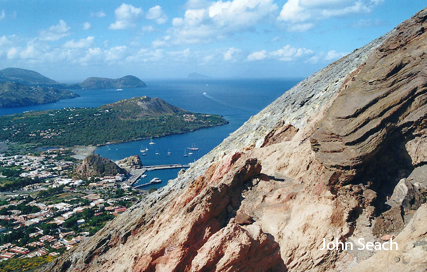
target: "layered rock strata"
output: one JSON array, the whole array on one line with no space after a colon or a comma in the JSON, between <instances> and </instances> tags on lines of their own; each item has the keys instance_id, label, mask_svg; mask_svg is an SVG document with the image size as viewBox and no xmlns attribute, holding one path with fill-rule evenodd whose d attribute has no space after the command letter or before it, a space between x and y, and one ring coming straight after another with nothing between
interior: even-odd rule
<instances>
[{"instance_id":1,"label":"layered rock strata","mask_svg":"<svg viewBox=\"0 0 427 272\"><path fill-rule=\"evenodd\" d=\"M423 10L388 34L319 71L290 90L232 134L221 144L167 186L149 196L110 223L93 237L51 263L46 271L346 271L424 271L427 267L427 242L425 191L427 187L425 142L426 135L424 118L427 112L425 54L427 47L426 26L427 10ZM399 247L392 250L368 249L360 250L356 248L356 241L372 242L384 247L384 240L394 236ZM354 244L354 248L322 249L323 244L330 242Z\"/></svg>"}]
</instances>

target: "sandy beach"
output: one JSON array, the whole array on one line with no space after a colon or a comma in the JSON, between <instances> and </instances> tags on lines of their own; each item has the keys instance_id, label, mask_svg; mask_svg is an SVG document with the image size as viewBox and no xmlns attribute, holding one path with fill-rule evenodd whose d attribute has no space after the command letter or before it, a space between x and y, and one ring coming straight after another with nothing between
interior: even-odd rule
<instances>
[{"instance_id":1,"label":"sandy beach","mask_svg":"<svg viewBox=\"0 0 427 272\"><path fill-rule=\"evenodd\" d=\"M72 148L72 150L75 154L75 155L71 157L82 160L84 159L88 156L94 154L94 152L96 148L96 146L76 146Z\"/></svg>"}]
</instances>

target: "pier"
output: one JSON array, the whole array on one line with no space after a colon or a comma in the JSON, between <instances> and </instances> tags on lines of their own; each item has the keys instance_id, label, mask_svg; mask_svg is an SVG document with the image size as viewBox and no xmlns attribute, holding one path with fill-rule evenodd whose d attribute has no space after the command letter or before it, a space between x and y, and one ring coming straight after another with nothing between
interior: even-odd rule
<instances>
[{"instance_id":1,"label":"pier","mask_svg":"<svg viewBox=\"0 0 427 272\"><path fill-rule=\"evenodd\" d=\"M141 169L131 169L130 173L132 176L127 180L124 182L128 185L131 186L136 183L139 179L147 170L143 168Z\"/></svg>"},{"instance_id":2,"label":"pier","mask_svg":"<svg viewBox=\"0 0 427 272\"><path fill-rule=\"evenodd\" d=\"M157 170L169 169L180 168L187 168L191 167L189 165L175 164L170 164L166 165L159 165L149 166L145 166L142 168L148 170L146 171Z\"/></svg>"},{"instance_id":3,"label":"pier","mask_svg":"<svg viewBox=\"0 0 427 272\"><path fill-rule=\"evenodd\" d=\"M191 167L189 165L177 164L169 164L165 165L158 165L148 166L144 166L140 169L131 169L130 174L132 175L129 179L125 181L127 185L131 186L135 184L141 177L146 171L161 170L168 169L183 168L187 168Z\"/></svg>"}]
</instances>

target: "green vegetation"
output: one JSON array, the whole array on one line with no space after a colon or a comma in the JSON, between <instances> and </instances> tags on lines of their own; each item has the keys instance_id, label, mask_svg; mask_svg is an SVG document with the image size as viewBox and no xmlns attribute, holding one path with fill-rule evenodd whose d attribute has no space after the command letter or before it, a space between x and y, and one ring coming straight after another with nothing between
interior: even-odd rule
<instances>
[{"instance_id":1,"label":"green vegetation","mask_svg":"<svg viewBox=\"0 0 427 272\"><path fill-rule=\"evenodd\" d=\"M0 271L28 271L39 267L44 264L52 261L55 257L49 256L40 256L42 257L26 258L16 258L4 261L0 263Z\"/></svg>"},{"instance_id":2,"label":"green vegetation","mask_svg":"<svg viewBox=\"0 0 427 272\"><path fill-rule=\"evenodd\" d=\"M50 188L44 191L40 191L37 196L38 198L43 199L44 199L50 196L54 196L62 193L65 186L63 185L61 185L61 186L53 188Z\"/></svg>"},{"instance_id":3,"label":"green vegetation","mask_svg":"<svg viewBox=\"0 0 427 272\"><path fill-rule=\"evenodd\" d=\"M105 78L91 77L78 84L81 88L88 89L99 89L122 88L135 88L146 87L146 84L138 78L134 76L129 75L124 77L116 79Z\"/></svg>"},{"instance_id":4,"label":"green vegetation","mask_svg":"<svg viewBox=\"0 0 427 272\"><path fill-rule=\"evenodd\" d=\"M17 107L33 105L49 103L55 102L61 99L66 99L78 97L79 95L70 91L58 89L50 87L34 86L28 86L17 83L11 82L4 83L0 83L0 107Z\"/></svg>"},{"instance_id":5,"label":"green vegetation","mask_svg":"<svg viewBox=\"0 0 427 272\"><path fill-rule=\"evenodd\" d=\"M97 108L73 108L36 112L32 112L0 117L0 140L7 140L24 144L31 143L40 146L64 146L105 144L109 142L123 142L132 141L144 138L157 137L188 132L207 127L222 125L228 122L220 116L187 112L158 99L150 99L146 97L127 100Z\"/></svg>"}]
</instances>

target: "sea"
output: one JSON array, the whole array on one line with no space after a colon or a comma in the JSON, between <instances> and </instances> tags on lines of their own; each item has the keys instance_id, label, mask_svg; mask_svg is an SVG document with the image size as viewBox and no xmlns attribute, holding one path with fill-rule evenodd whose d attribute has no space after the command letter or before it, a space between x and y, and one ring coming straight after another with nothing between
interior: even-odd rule
<instances>
[{"instance_id":1,"label":"sea","mask_svg":"<svg viewBox=\"0 0 427 272\"><path fill-rule=\"evenodd\" d=\"M147 88L108 89L90 90L72 90L81 96L77 98L61 100L55 103L25 107L11 108L0 108L0 115L6 115L31 111L36 111L74 107L95 107L134 97L145 96L160 98L171 104L193 112L222 115L230 124L217 127L202 129L192 132L164 137L117 144L111 144L98 147L94 153L115 161L134 155L139 155L143 165L189 164L202 157L219 144L231 133L237 129L252 116L256 114L288 90L298 83L302 79L249 79L215 80L147 80ZM146 177L140 179L135 185L148 183L152 178L159 178L162 182L142 187L147 190L152 187L159 188L167 184L169 180L176 178L179 169L146 171Z\"/></svg>"}]
</instances>

